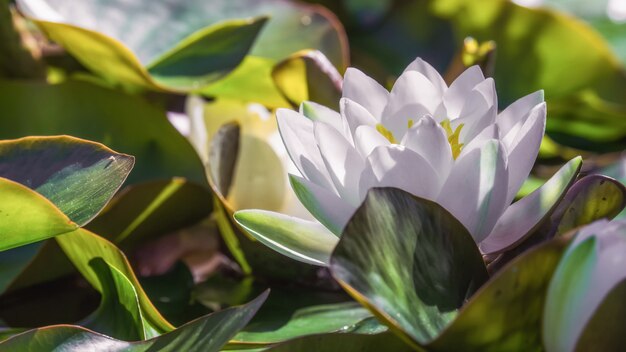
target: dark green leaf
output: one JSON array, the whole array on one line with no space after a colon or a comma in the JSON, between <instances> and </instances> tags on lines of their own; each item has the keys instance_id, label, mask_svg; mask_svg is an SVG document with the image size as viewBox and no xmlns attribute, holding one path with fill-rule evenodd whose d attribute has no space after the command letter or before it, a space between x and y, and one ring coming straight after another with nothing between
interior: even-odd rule
<instances>
[{"instance_id":1,"label":"dark green leaf","mask_svg":"<svg viewBox=\"0 0 626 352\"><path fill-rule=\"evenodd\" d=\"M331 270L333 275L352 296L370 309L404 339L416 346L425 344L436 338L455 318L460 307L487 278L487 272L479 251L471 236L458 220L436 203L417 198L401 190L389 188L371 190L363 203L347 225L331 258Z\"/></svg>"},{"instance_id":2,"label":"dark green leaf","mask_svg":"<svg viewBox=\"0 0 626 352\"><path fill-rule=\"evenodd\" d=\"M243 306L227 309L198 319L188 323L166 334L145 341L133 342L120 341L91 331L78 326L64 325L59 325L30 330L0 343L0 351L43 351L54 350L67 351L92 350L118 352L124 351L133 352L181 351L198 352L215 352L220 351L223 345L252 318L267 296L267 291L253 301Z\"/></svg>"}]
</instances>

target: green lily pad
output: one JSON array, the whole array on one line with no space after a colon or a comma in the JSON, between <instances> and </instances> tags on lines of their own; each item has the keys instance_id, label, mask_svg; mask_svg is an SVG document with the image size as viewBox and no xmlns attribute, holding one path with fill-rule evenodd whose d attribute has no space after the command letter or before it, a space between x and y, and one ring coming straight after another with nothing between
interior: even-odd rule
<instances>
[{"instance_id":1,"label":"green lily pad","mask_svg":"<svg viewBox=\"0 0 626 352\"><path fill-rule=\"evenodd\" d=\"M0 141L0 180L3 196L0 205L0 212L6 219L0 223L3 235L0 241L0 249L4 250L31 243L71 231L88 222L102 209L125 180L133 165L133 157L116 153L100 144L69 137L27 137L19 140Z\"/></svg>"},{"instance_id":2,"label":"green lily pad","mask_svg":"<svg viewBox=\"0 0 626 352\"><path fill-rule=\"evenodd\" d=\"M280 288L272 290L272 294L250 323L231 340L228 347L237 346L243 347L264 346L282 342L302 336L326 333L351 333L355 331L366 334L379 331L382 326L362 326L370 319L374 319L371 313L357 302L351 301L345 301L346 297L343 293L329 292L319 292L294 288Z\"/></svg>"},{"instance_id":3,"label":"green lily pad","mask_svg":"<svg viewBox=\"0 0 626 352\"><path fill-rule=\"evenodd\" d=\"M17 2L21 11L33 20L50 38L64 47L85 66L108 81L134 88L139 87L157 90L186 91L199 88L223 77L238 65L249 51L265 22L264 18L226 21L212 25L197 19L198 6L190 6L184 10L163 2L152 2L147 12L141 1L130 2L105 3L98 1L87 1L76 4L55 0L39 2L27 0L22 0ZM127 20L120 24L120 14ZM164 22L168 24L169 31L163 27ZM155 35L159 35L159 40L154 40Z\"/></svg>"},{"instance_id":4,"label":"green lily pad","mask_svg":"<svg viewBox=\"0 0 626 352\"><path fill-rule=\"evenodd\" d=\"M442 332L437 339L427 346L433 350L442 351L456 350L461 345L464 351L542 351L541 328L545 298L548 286L567 244L565 239L559 238L528 251L515 259L496 274L466 303L450 326Z\"/></svg>"},{"instance_id":5,"label":"green lily pad","mask_svg":"<svg viewBox=\"0 0 626 352\"><path fill-rule=\"evenodd\" d=\"M4 116L11 117L0 119L0 138L7 139L33 135L57 135L66 134L102 143L113 149L134 155L137 161L127 182L132 184L147 180L166 179L178 176L206 186L206 179L201 162L192 147L167 121L164 110L160 109L137 97L104 88L85 82L69 81L54 86L42 83L0 81L0 102Z\"/></svg>"},{"instance_id":6,"label":"green lily pad","mask_svg":"<svg viewBox=\"0 0 626 352\"><path fill-rule=\"evenodd\" d=\"M208 95L224 95L235 86L240 92L237 97L256 95L283 103L282 99L272 84L270 70L274 64L299 50L311 48L323 50L338 68L348 64L344 32L332 14L319 7L302 5L280 0L247 0L207 2L196 0L178 4L140 0L112 3L99 0L86 1L76 4L63 0L47 0L43 4L27 0L21 0L17 3L22 11L35 18L38 25L54 40L63 46L88 68L110 81L133 87L186 91L201 89ZM269 91L249 89L246 84L251 78L268 83L263 85ZM217 80L239 65L238 69L223 80ZM242 71L252 75L247 77L237 74ZM271 16L266 24L264 16Z\"/></svg>"},{"instance_id":7,"label":"green lily pad","mask_svg":"<svg viewBox=\"0 0 626 352\"><path fill-rule=\"evenodd\" d=\"M101 302L99 307L88 317L80 323L80 325L111 337L123 340L133 341L144 340L154 335L152 331L147 331L150 327L144 325L140 306L137 293L131 282L117 269L106 262L106 261L99 257L90 260L89 265L91 269L95 272L101 288Z\"/></svg>"},{"instance_id":8,"label":"green lily pad","mask_svg":"<svg viewBox=\"0 0 626 352\"><path fill-rule=\"evenodd\" d=\"M341 87L343 79L337 70L322 52L309 50L297 53L277 64L272 71L272 77L278 89L285 98L295 107L306 101L312 101L334 109L339 111L339 101L341 97Z\"/></svg>"},{"instance_id":9,"label":"green lily pad","mask_svg":"<svg viewBox=\"0 0 626 352\"><path fill-rule=\"evenodd\" d=\"M148 340L135 342L128 342L115 339L78 326L64 325L51 326L30 330L10 338L0 344L0 351L35 350L87 350L95 348L114 352L128 351L132 352L165 351L214 352L220 351L223 345L240 329L248 322L259 308L267 296L266 292L246 305L231 308L205 316L190 322L170 332Z\"/></svg>"},{"instance_id":10,"label":"green lily pad","mask_svg":"<svg viewBox=\"0 0 626 352\"><path fill-rule=\"evenodd\" d=\"M586 225L603 218L611 219L619 214L626 206L626 188L623 184L616 180L602 175L588 175L575 183L570 189L554 214L553 213L552 219L555 235L561 235L579 226Z\"/></svg>"},{"instance_id":11,"label":"green lily pad","mask_svg":"<svg viewBox=\"0 0 626 352\"><path fill-rule=\"evenodd\" d=\"M331 258L331 272L345 290L369 309L403 339L415 347L426 344L434 339L453 321L462 305L488 278L487 272L481 255L472 237L462 224L438 204L415 197L406 192L392 188L372 189L347 225Z\"/></svg>"},{"instance_id":12,"label":"green lily pad","mask_svg":"<svg viewBox=\"0 0 626 352\"><path fill-rule=\"evenodd\" d=\"M117 153L100 144L65 136L59 137L28 137L16 140L0 141L0 176L19 182L43 195L53 203L74 222L81 226L90 221L105 206L122 184L133 167L134 160L132 156Z\"/></svg>"},{"instance_id":13,"label":"green lily pad","mask_svg":"<svg viewBox=\"0 0 626 352\"><path fill-rule=\"evenodd\" d=\"M55 238L63 250L79 271L96 290L104 294L105 288L99 278L98 272L91 264L94 259L100 258L113 268L120 272L130 283L136 294L141 314L140 314L147 339L173 330L173 326L169 322L164 319L151 302L139 283L129 263L125 256L116 246L105 239L83 229L79 229L75 231Z\"/></svg>"}]
</instances>

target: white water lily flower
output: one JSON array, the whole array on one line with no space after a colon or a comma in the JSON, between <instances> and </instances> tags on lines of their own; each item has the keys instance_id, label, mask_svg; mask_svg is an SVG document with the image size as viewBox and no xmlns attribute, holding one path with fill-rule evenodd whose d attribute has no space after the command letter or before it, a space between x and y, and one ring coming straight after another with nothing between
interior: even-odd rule
<instances>
[{"instance_id":1,"label":"white water lily flower","mask_svg":"<svg viewBox=\"0 0 626 352\"><path fill-rule=\"evenodd\" d=\"M372 187L395 187L441 204L465 225L478 243L487 237L518 191L534 163L544 131L546 108L541 92L534 93L517 101L498 116L496 91L493 79L484 77L478 66L470 67L448 87L437 71L418 58L403 73L389 92L359 70L351 68L346 72L339 113L311 103L304 105L299 113L289 110L279 110L277 115L280 132L292 159L304 177L291 176L294 182L303 186L317 200L323 213L320 220L332 230L341 230Z\"/></svg>"},{"instance_id":2,"label":"white water lily flower","mask_svg":"<svg viewBox=\"0 0 626 352\"><path fill-rule=\"evenodd\" d=\"M615 288L626 280L626 220L600 220L581 228L561 259L549 286L544 312L543 331L543 337L545 345L547 351L571 351L578 350L577 345L590 320L603 302ZM620 324L620 322L606 322L610 324ZM619 333L617 329L613 333Z\"/></svg>"},{"instance_id":3,"label":"white water lily flower","mask_svg":"<svg viewBox=\"0 0 626 352\"><path fill-rule=\"evenodd\" d=\"M311 213L337 237L372 187L395 187L441 204L467 228L484 253L494 253L512 245L535 226L558 198L548 198L539 190L511 206L515 196L534 164L545 129L546 109L541 90L518 100L499 113L494 79L484 77L478 66L468 68L449 87L434 68L419 58L408 66L389 92L375 81L357 69L349 68L345 74L339 112L311 102L303 103L299 112L281 108L277 113L278 127L287 150L302 176L290 175L291 183L298 197ZM319 248L304 248L303 243L314 243L315 239L284 231L288 222L311 228L306 236L319 232L316 225L270 213L251 210L234 215L236 220L251 233L265 243L289 256L312 263L324 265L330 254ZM581 160L573 160L545 185L558 188L555 194L560 194L579 166ZM332 248L338 239L325 233L316 236L329 241L324 248ZM278 226L281 230L267 231L268 223Z\"/></svg>"}]
</instances>

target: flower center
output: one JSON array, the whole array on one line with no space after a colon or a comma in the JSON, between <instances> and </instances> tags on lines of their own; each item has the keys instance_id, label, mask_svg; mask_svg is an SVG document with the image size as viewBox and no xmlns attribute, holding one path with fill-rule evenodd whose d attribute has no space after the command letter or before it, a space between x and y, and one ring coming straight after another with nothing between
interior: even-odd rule
<instances>
[{"instance_id":1,"label":"flower center","mask_svg":"<svg viewBox=\"0 0 626 352\"><path fill-rule=\"evenodd\" d=\"M450 144L452 151L453 158L456 160L460 153L463 147L463 143L459 143L460 132L465 124L460 124L453 130L449 118L441 122L441 126L443 127L446 132L449 144Z\"/></svg>"},{"instance_id":2,"label":"flower center","mask_svg":"<svg viewBox=\"0 0 626 352\"><path fill-rule=\"evenodd\" d=\"M381 124L380 123L376 125L376 130L391 143L394 144L398 144L397 140L395 138L393 135L394 134Z\"/></svg>"}]
</instances>

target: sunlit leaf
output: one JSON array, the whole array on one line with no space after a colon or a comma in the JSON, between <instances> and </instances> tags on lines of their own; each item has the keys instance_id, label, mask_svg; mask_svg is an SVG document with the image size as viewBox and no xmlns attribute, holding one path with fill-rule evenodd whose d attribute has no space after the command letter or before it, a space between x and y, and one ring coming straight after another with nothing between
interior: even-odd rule
<instances>
[{"instance_id":1,"label":"sunlit leaf","mask_svg":"<svg viewBox=\"0 0 626 352\"><path fill-rule=\"evenodd\" d=\"M131 286L136 292L147 339L172 330L173 326L161 316L142 289L125 256L117 247L103 238L83 229L78 229L77 231L55 238L63 250L79 271L89 282L99 292L103 293L105 290L98 276L98 271L93 268L91 264L94 259L100 258L113 268L120 272L131 284Z\"/></svg>"},{"instance_id":2,"label":"sunlit leaf","mask_svg":"<svg viewBox=\"0 0 626 352\"><path fill-rule=\"evenodd\" d=\"M277 64L272 71L272 77L281 94L291 102L293 106L298 106L305 101L312 101L339 110L339 101L341 97L341 92L342 78L338 71L326 57L321 52L309 50L297 53Z\"/></svg>"},{"instance_id":3,"label":"sunlit leaf","mask_svg":"<svg viewBox=\"0 0 626 352\"><path fill-rule=\"evenodd\" d=\"M369 311L356 302L346 302L344 294L314 291L298 288L290 289L274 289L269 298L250 323L232 339L228 346L238 345L244 347L261 346L281 342L302 336L326 333L351 333L360 329L360 333L376 332L381 330L380 324L376 326L364 327L364 323L370 319L374 319Z\"/></svg>"},{"instance_id":4,"label":"sunlit leaf","mask_svg":"<svg viewBox=\"0 0 626 352\"><path fill-rule=\"evenodd\" d=\"M134 157L117 153L100 144L65 136L59 137L28 137L16 140L0 141L0 176L21 183L43 195L53 203L74 222L82 226L94 217L108 202L123 183L133 166Z\"/></svg>"},{"instance_id":5,"label":"sunlit leaf","mask_svg":"<svg viewBox=\"0 0 626 352\"><path fill-rule=\"evenodd\" d=\"M462 305L487 278L487 273L481 256L471 236L461 223L436 203L417 198L404 191L389 188L371 190L363 203L348 223L331 258L331 270L333 275L350 294L368 308L406 341L416 346L425 344L433 340L453 321Z\"/></svg>"}]
</instances>

